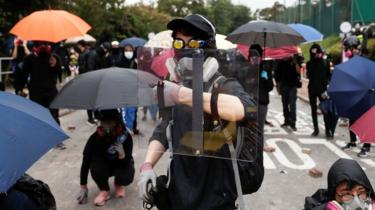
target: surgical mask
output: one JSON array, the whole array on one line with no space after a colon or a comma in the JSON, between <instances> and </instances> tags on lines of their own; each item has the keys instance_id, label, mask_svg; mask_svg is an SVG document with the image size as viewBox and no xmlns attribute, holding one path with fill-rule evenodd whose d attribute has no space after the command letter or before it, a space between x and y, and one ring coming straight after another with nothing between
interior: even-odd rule
<instances>
[{"instance_id":1,"label":"surgical mask","mask_svg":"<svg viewBox=\"0 0 375 210\"><path fill-rule=\"evenodd\" d=\"M370 208L370 204L372 204L367 201L364 201L360 200L358 196L356 195L352 198L354 199L350 202L344 203L341 204L344 210L371 210Z\"/></svg>"},{"instance_id":2,"label":"surgical mask","mask_svg":"<svg viewBox=\"0 0 375 210\"><path fill-rule=\"evenodd\" d=\"M129 60L133 58L134 53L130 51L126 51L125 53L124 51L124 57Z\"/></svg>"}]
</instances>

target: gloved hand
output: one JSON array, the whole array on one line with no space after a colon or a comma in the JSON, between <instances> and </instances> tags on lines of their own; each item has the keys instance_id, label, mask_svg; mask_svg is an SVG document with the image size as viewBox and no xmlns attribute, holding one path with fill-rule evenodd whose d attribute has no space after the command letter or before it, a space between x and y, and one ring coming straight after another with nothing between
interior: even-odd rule
<instances>
[{"instance_id":1,"label":"gloved hand","mask_svg":"<svg viewBox=\"0 0 375 210\"><path fill-rule=\"evenodd\" d=\"M262 70L261 73L261 78L265 78L263 79L268 80L268 74L266 70Z\"/></svg>"},{"instance_id":2,"label":"gloved hand","mask_svg":"<svg viewBox=\"0 0 375 210\"><path fill-rule=\"evenodd\" d=\"M161 83L164 85L164 106L167 107L173 106L177 104L178 103L179 95L178 97L179 91L182 86L179 85L173 82L172 82L165 80ZM157 90L158 85L153 89L155 97L158 97Z\"/></svg>"},{"instance_id":3,"label":"gloved hand","mask_svg":"<svg viewBox=\"0 0 375 210\"><path fill-rule=\"evenodd\" d=\"M156 182L157 176L152 167L151 163L147 163L147 162L143 164L142 165L140 169L140 176L138 184L140 198L145 201L149 203L151 203L153 202L153 198L151 194L150 193L152 188L153 191L157 191L156 184Z\"/></svg>"},{"instance_id":4,"label":"gloved hand","mask_svg":"<svg viewBox=\"0 0 375 210\"><path fill-rule=\"evenodd\" d=\"M119 157L117 158L121 159L124 159L125 157L125 152L123 146L120 142L116 142L118 143L115 143L115 149L118 153Z\"/></svg>"},{"instance_id":5,"label":"gloved hand","mask_svg":"<svg viewBox=\"0 0 375 210\"><path fill-rule=\"evenodd\" d=\"M88 191L87 186L81 186L81 189L77 196L77 198L76 198L79 204L86 204L88 200Z\"/></svg>"}]
</instances>

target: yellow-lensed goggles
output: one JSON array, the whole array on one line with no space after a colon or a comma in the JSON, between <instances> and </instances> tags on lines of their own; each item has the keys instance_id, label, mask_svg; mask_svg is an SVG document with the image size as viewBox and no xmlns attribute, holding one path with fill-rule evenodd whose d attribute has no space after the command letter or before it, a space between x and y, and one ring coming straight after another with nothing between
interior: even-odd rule
<instances>
[{"instance_id":1,"label":"yellow-lensed goggles","mask_svg":"<svg viewBox=\"0 0 375 210\"><path fill-rule=\"evenodd\" d=\"M201 40L190 39L187 45L188 48L194 49L203 48L206 43L205 41ZM174 49L181 49L185 48L185 44L184 40L177 38L176 37L173 41L172 45Z\"/></svg>"}]
</instances>

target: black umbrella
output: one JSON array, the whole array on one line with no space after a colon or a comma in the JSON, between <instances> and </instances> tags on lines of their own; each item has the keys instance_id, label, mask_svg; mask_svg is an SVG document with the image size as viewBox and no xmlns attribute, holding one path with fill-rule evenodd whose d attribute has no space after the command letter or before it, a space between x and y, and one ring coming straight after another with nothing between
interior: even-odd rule
<instances>
[{"instance_id":1,"label":"black umbrella","mask_svg":"<svg viewBox=\"0 0 375 210\"><path fill-rule=\"evenodd\" d=\"M91 109L107 109L120 108L126 106L147 106L158 103L154 96L152 88L157 83L159 79L148 72L131 69L112 67L111 68L103 69L87 73L80 75L66 84L51 104L51 108Z\"/></svg>"},{"instance_id":2,"label":"black umbrella","mask_svg":"<svg viewBox=\"0 0 375 210\"><path fill-rule=\"evenodd\" d=\"M258 44L264 47L278 48L284 46L294 46L306 41L303 36L287 25L285 24L270 21L260 20L252 21L243 25L242 25L228 35L226 39L232 42L237 44L241 44L249 46L254 44Z\"/></svg>"}]
</instances>

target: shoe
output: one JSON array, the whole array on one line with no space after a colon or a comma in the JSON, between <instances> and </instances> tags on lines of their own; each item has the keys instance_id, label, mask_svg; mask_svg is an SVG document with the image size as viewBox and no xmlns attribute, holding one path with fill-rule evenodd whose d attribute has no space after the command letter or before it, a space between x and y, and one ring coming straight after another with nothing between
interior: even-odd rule
<instances>
[{"instance_id":1,"label":"shoe","mask_svg":"<svg viewBox=\"0 0 375 210\"><path fill-rule=\"evenodd\" d=\"M319 135L319 131L318 130L314 130L314 132L310 135L313 137L315 137Z\"/></svg>"},{"instance_id":2,"label":"shoe","mask_svg":"<svg viewBox=\"0 0 375 210\"><path fill-rule=\"evenodd\" d=\"M91 126L96 126L97 125L95 120L93 119L88 119L86 123Z\"/></svg>"},{"instance_id":3,"label":"shoe","mask_svg":"<svg viewBox=\"0 0 375 210\"><path fill-rule=\"evenodd\" d=\"M106 201L110 199L110 196L109 191L100 191L100 192L97 197L96 197L94 201L94 205L98 206L102 206L104 205Z\"/></svg>"},{"instance_id":4,"label":"shoe","mask_svg":"<svg viewBox=\"0 0 375 210\"><path fill-rule=\"evenodd\" d=\"M61 150L65 150L66 148L66 146L62 143L60 143L56 145L55 148L56 149Z\"/></svg>"},{"instance_id":5,"label":"shoe","mask_svg":"<svg viewBox=\"0 0 375 210\"><path fill-rule=\"evenodd\" d=\"M270 153L275 151L275 148L271 146L264 146L263 151Z\"/></svg>"},{"instance_id":6,"label":"shoe","mask_svg":"<svg viewBox=\"0 0 375 210\"><path fill-rule=\"evenodd\" d=\"M294 125L290 125L290 127L293 131L297 131L297 129Z\"/></svg>"},{"instance_id":7,"label":"shoe","mask_svg":"<svg viewBox=\"0 0 375 210\"><path fill-rule=\"evenodd\" d=\"M356 147L356 143L350 143L352 142L348 143L343 147L340 149L345 150L350 150L352 146L353 147Z\"/></svg>"},{"instance_id":8,"label":"shoe","mask_svg":"<svg viewBox=\"0 0 375 210\"><path fill-rule=\"evenodd\" d=\"M329 133L326 133L326 138L327 140L331 140L334 139L333 133L332 135L329 131Z\"/></svg>"},{"instance_id":9,"label":"shoe","mask_svg":"<svg viewBox=\"0 0 375 210\"><path fill-rule=\"evenodd\" d=\"M364 158L369 156L369 154L368 154L370 150L370 148L362 147L361 151L356 155L359 157Z\"/></svg>"},{"instance_id":10,"label":"shoe","mask_svg":"<svg viewBox=\"0 0 375 210\"><path fill-rule=\"evenodd\" d=\"M285 122L281 125L281 127L285 127L289 126L289 124Z\"/></svg>"},{"instance_id":11,"label":"shoe","mask_svg":"<svg viewBox=\"0 0 375 210\"><path fill-rule=\"evenodd\" d=\"M115 185L115 194L117 198L120 198L125 197L125 190L124 186L121 186Z\"/></svg>"}]
</instances>

